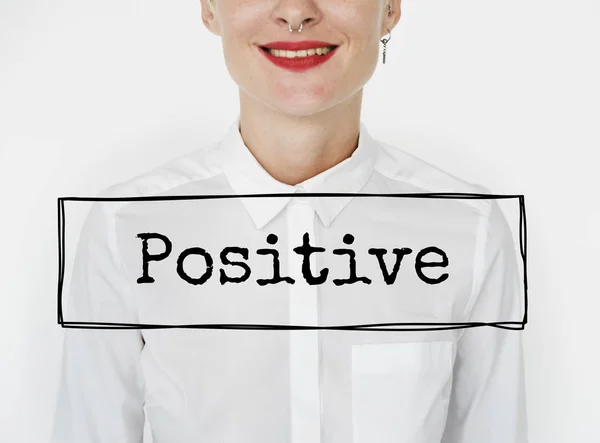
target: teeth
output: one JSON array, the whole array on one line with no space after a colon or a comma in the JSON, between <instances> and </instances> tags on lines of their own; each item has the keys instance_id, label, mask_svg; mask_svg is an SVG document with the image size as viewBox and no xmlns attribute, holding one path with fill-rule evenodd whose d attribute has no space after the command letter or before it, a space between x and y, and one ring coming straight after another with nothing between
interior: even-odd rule
<instances>
[{"instance_id":1,"label":"teeth","mask_svg":"<svg viewBox=\"0 0 600 443\"><path fill-rule=\"evenodd\" d=\"M325 55L332 51L335 47L324 47L320 48L316 48L305 50L295 51L272 49L266 49L270 54L276 57L291 58L300 58L315 55Z\"/></svg>"}]
</instances>

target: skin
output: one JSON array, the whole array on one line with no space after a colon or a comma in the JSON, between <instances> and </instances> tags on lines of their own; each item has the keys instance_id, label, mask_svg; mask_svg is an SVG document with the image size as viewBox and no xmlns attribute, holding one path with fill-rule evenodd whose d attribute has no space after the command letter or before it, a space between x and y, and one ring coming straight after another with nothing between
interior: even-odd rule
<instances>
[{"instance_id":1,"label":"skin","mask_svg":"<svg viewBox=\"0 0 600 443\"><path fill-rule=\"evenodd\" d=\"M201 0L203 24L214 34L220 37L227 69L239 88L240 106L240 133L247 147L266 171L277 180L289 185L296 185L334 166L352 155L358 144L363 87L372 76L379 61L382 48L380 39L393 30L400 18L400 0ZM324 64L305 72L293 72L277 67L266 59L258 46L277 40L318 40L340 45L333 57ZM289 33L288 22L296 31L303 21L302 32ZM392 5L392 14L388 15L388 4Z\"/></svg>"}]
</instances>

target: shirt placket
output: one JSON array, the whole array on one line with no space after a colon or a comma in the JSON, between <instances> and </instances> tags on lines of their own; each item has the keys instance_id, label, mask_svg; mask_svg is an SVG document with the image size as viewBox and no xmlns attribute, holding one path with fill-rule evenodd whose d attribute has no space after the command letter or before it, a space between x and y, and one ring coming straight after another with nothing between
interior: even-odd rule
<instances>
[{"instance_id":1,"label":"shirt placket","mask_svg":"<svg viewBox=\"0 0 600 443\"><path fill-rule=\"evenodd\" d=\"M319 330L290 330L290 369L291 443L320 443L321 417L319 366ZM314 210L306 197L293 197L287 207L287 223L289 247L288 251L289 275L296 280L294 284L289 286L290 325L318 325L318 292L317 285L309 285L302 275L302 264L303 256L294 252L293 248L302 244L302 236L307 232L313 245L314 243ZM310 259L311 269L314 275L316 268L316 254L311 254ZM296 194L305 192L300 184L295 187Z\"/></svg>"}]
</instances>

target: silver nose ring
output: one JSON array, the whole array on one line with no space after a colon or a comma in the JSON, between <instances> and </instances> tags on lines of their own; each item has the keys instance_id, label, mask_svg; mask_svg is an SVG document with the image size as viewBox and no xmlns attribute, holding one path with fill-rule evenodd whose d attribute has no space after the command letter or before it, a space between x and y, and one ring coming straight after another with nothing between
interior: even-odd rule
<instances>
[{"instance_id":1,"label":"silver nose ring","mask_svg":"<svg viewBox=\"0 0 600 443\"><path fill-rule=\"evenodd\" d=\"M291 26L292 25L288 23L289 31L289 32L293 32L293 30ZM301 32L302 30L302 26L303 26L301 22L298 30L298 32Z\"/></svg>"}]
</instances>

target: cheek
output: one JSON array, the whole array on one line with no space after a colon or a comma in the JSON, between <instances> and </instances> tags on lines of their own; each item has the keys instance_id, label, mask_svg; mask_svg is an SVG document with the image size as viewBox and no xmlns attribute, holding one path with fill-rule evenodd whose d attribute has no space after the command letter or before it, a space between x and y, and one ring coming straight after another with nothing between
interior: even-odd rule
<instances>
[{"instance_id":1,"label":"cheek","mask_svg":"<svg viewBox=\"0 0 600 443\"><path fill-rule=\"evenodd\" d=\"M233 78L238 82L255 75L256 70L255 66L260 60L262 54L258 53L248 40L240 39L239 37L232 38L223 38L223 55L227 69Z\"/></svg>"},{"instance_id":2,"label":"cheek","mask_svg":"<svg viewBox=\"0 0 600 443\"><path fill-rule=\"evenodd\" d=\"M328 17L328 22L331 28L334 32L343 32L350 41L356 41L371 40L369 36L376 32L381 23L379 6L380 0L332 0L324 11L324 15Z\"/></svg>"},{"instance_id":3,"label":"cheek","mask_svg":"<svg viewBox=\"0 0 600 443\"><path fill-rule=\"evenodd\" d=\"M250 41L255 38L264 34L264 28L270 14L269 6L262 0L239 0L230 2L224 9L221 21L221 26L225 28L227 38L231 40L243 40Z\"/></svg>"},{"instance_id":4,"label":"cheek","mask_svg":"<svg viewBox=\"0 0 600 443\"><path fill-rule=\"evenodd\" d=\"M247 8L245 4L245 6L229 10L223 15L222 34L222 38L223 51L226 63L230 71L234 71L239 75L249 75L252 73L245 74L241 71L247 70L252 71L252 67L258 63L262 54L258 53L258 48L253 44L265 42L258 40L263 34L265 12L261 12L261 6Z\"/></svg>"}]
</instances>

